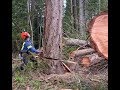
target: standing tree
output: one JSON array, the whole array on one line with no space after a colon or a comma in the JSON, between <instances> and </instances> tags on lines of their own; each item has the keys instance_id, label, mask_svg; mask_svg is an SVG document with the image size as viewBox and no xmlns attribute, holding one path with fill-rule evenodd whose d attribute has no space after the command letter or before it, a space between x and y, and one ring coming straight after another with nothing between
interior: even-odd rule
<instances>
[{"instance_id":1,"label":"standing tree","mask_svg":"<svg viewBox=\"0 0 120 90\"><path fill-rule=\"evenodd\" d=\"M63 0L45 0L45 7L46 5L45 12L45 16L44 20L45 18L44 28L44 32L43 47L44 57L54 59L59 59L61 58L62 44L62 19L63 15L62 17L63 13Z\"/></svg>"},{"instance_id":2,"label":"standing tree","mask_svg":"<svg viewBox=\"0 0 120 90\"><path fill-rule=\"evenodd\" d=\"M73 11L74 23L74 27L77 31L78 29L78 21L77 8L77 0L72 0L73 2L72 1L73 7Z\"/></svg>"},{"instance_id":3,"label":"standing tree","mask_svg":"<svg viewBox=\"0 0 120 90\"><path fill-rule=\"evenodd\" d=\"M80 32L81 38L85 38L86 37L85 24L85 17L84 13L85 13L84 7L85 3L84 5L84 0L79 0L79 22Z\"/></svg>"},{"instance_id":4,"label":"standing tree","mask_svg":"<svg viewBox=\"0 0 120 90\"><path fill-rule=\"evenodd\" d=\"M28 24L30 25L31 33L31 38L33 44L33 29L31 17L31 13L32 1L31 0L27 0L27 4L28 12Z\"/></svg>"}]
</instances>

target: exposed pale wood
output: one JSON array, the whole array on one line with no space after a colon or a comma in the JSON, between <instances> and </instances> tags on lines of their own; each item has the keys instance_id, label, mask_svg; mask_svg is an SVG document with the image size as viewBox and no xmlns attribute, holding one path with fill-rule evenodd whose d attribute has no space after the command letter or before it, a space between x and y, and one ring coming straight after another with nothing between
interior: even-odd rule
<instances>
[{"instance_id":1,"label":"exposed pale wood","mask_svg":"<svg viewBox=\"0 0 120 90\"><path fill-rule=\"evenodd\" d=\"M89 27L90 36L91 40L90 38L91 45L98 53L102 55L107 59L108 59L108 13L102 13L98 16L94 17L92 21L90 23L90 27L89 25L90 29Z\"/></svg>"},{"instance_id":2,"label":"exposed pale wood","mask_svg":"<svg viewBox=\"0 0 120 90\"><path fill-rule=\"evenodd\" d=\"M90 57L83 57L81 63L82 65L83 63L84 67L89 67L91 62L89 58Z\"/></svg>"},{"instance_id":3,"label":"exposed pale wood","mask_svg":"<svg viewBox=\"0 0 120 90\"><path fill-rule=\"evenodd\" d=\"M96 53L92 53L94 54L87 55L82 58L81 63L82 64L86 67L88 67L96 64L103 60L105 60L105 58L101 57Z\"/></svg>"}]
</instances>

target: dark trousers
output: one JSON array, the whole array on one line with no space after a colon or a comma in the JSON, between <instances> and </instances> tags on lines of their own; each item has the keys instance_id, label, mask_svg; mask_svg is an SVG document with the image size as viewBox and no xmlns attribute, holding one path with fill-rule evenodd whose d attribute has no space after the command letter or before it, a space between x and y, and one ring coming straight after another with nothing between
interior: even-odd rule
<instances>
[{"instance_id":1,"label":"dark trousers","mask_svg":"<svg viewBox=\"0 0 120 90\"><path fill-rule=\"evenodd\" d=\"M38 62L37 64L37 61L31 53L22 53L23 59L22 60L22 64L20 65L20 69L23 70L25 65L26 65L30 62L33 62L34 66L37 66Z\"/></svg>"}]
</instances>

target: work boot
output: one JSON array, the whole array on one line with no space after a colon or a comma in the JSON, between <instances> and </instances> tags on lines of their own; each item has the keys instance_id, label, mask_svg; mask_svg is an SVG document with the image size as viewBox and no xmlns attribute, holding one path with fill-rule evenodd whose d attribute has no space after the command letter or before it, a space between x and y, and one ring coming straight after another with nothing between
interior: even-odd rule
<instances>
[{"instance_id":1,"label":"work boot","mask_svg":"<svg viewBox=\"0 0 120 90\"><path fill-rule=\"evenodd\" d=\"M20 70L24 70L24 67L22 66L20 66Z\"/></svg>"},{"instance_id":2,"label":"work boot","mask_svg":"<svg viewBox=\"0 0 120 90\"><path fill-rule=\"evenodd\" d=\"M32 58L31 56L30 61L33 62L33 65L36 69L38 67L38 63L36 59L33 57Z\"/></svg>"},{"instance_id":3,"label":"work boot","mask_svg":"<svg viewBox=\"0 0 120 90\"><path fill-rule=\"evenodd\" d=\"M19 68L20 70L24 70L24 63L22 63Z\"/></svg>"}]
</instances>

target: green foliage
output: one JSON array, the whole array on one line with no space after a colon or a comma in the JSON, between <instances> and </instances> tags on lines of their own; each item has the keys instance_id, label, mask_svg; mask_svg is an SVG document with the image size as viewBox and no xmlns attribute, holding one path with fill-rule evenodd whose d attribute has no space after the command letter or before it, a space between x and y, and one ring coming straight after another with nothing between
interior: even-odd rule
<instances>
[{"instance_id":1,"label":"green foliage","mask_svg":"<svg viewBox=\"0 0 120 90\"><path fill-rule=\"evenodd\" d=\"M80 32L74 28L74 24L73 13L71 13L71 8L74 6L71 6L71 0L66 0L67 2L64 15L63 22L63 36L67 37L76 38L80 38ZM84 6L85 14L86 26L92 18L99 13L103 11L108 10L108 0L100 0L100 2L99 4L99 0L84 0L85 4ZM76 3L77 7L77 10L78 8L77 13L78 14L79 14L78 10L79 12L79 7L78 0L77 1L77 5ZM87 25L86 28L87 30ZM100 6L98 5L100 4ZM79 18L78 16L77 18Z\"/></svg>"},{"instance_id":2,"label":"green foliage","mask_svg":"<svg viewBox=\"0 0 120 90\"><path fill-rule=\"evenodd\" d=\"M28 73L25 75L21 73L22 74L17 75L17 73L13 79L14 83L17 83L15 85L17 86L14 86L18 88L16 89L20 89L24 90L27 86L28 85L32 87L33 89L34 90L40 90L41 81L37 80L33 80ZM32 80L31 81L31 79L32 79Z\"/></svg>"},{"instance_id":3,"label":"green foliage","mask_svg":"<svg viewBox=\"0 0 120 90\"><path fill-rule=\"evenodd\" d=\"M107 11L108 9L108 0L101 0L101 5L100 3L101 7L101 9L100 7L101 11Z\"/></svg>"},{"instance_id":4,"label":"green foliage","mask_svg":"<svg viewBox=\"0 0 120 90\"><path fill-rule=\"evenodd\" d=\"M28 86L30 86L30 89L33 90L60 90L57 88L63 88L75 90L107 90L107 86L106 83L101 82L103 81L99 82L93 82L93 84L88 82L89 81L83 80L85 79L81 77L83 76L77 76L80 75L76 73L74 77L73 77L71 82L67 82L67 77L65 80L61 79L53 80L52 79L48 80L47 79L46 75L42 73L43 71L47 72L47 68L49 68L44 61L44 60L41 62L39 62L39 66L35 71L32 65L31 64L33 63L29 63L28 68L27 66L26 70L22 71L18 70L16 71L14 77L13 75L12 80L13 84L12 82L13 87L17 89L18 90L26 90L24 89ZM56 88L52 86L56 86L57 89L53 89ZM71 50L67 50L70 51L74 49L69 49ZM44 78L44 79L42 78L43 76ZM69 78L68 80L70 80Z\"/></svg>"},{"instance_id":5,"label":"green foliage","mask_svg":"<svg viewBox=\"0 0 120 90\"><path fill-rule=\"evenodd\" d=\"M108 90L107 86L108 88L108 86L101 82L100 81L99 85L96 86L96 90Z\"/></svg>"},{"instance_id":6,"label":"green foliage","mask_svg":"<svg viewBox=\"0 0 120 90\"><path fill-rule=\"evenodd\" d=\"M69 53L77 49L79 47L77 46L65 46L63 47L63 51L64 59L67 60L68 60L69 56Z\"/></svg>"},{"instance_id":7,"label":"green foliage","mask_svg":"<svg viewBox=\"0 0 120 90\"><path fill-rule=\"evenodd\" d=\"M33 80L32 82L31 80L31 86L34 87L34 90L40 90L41 81L37 80Z\"/></svg>"},{"instance_id":8,"label":"green foliage","mask_svg":"<svg viewBox=\"0 0 120 90\"><path fill-rule=\"evenodd\" d=\"M16 0L12 0L12 45L13 49L12 47L13 52L19 51L21 47L19 46L22 46L22 42L20 38L20 32L24 30L22 29L27 29L27 5L26 7L27 0L19 0L21 1Z\"/></svg>"},{"instance_id":9,"label":"green foliage","mask_svg":"<svg viewBox=\"0 0 120 90\"><path fill-rule=\"evenodd\" d=\"M22 84L23 86L25 83L25 77L20 76L16 76L15 79L15 81Z\"/></svg>"},{"instance_id":10,"label":"green foliage","mask_svg":"<svg viewBox=\"0 0 120 90\"><path fill-rule=\"evenodd\" d=\"M38 48L40 44L41 41L42 43L42 38L38 33L41 27L42 30L43 26L43 16L42 18L44 11L44 6L45 8L44 0L32 0L35 2L34 7L30 13L28 13L27 8L27 0L12 0L12 46L13 46L12 50L15 52L19 50L20 50L21 47L20 46L22 46L22 41L20 37L20 32L24 30L24 29L30 33L31 33L29 24L28 23L28 14L32 15L31 16L32 22L33 27L34 45ZM66 0L66 8L64 8L63 25L63 36L67 37L76 38L80 38L80 32L74 28L74 24L73 13L71 12L71 8L73 8L73 6L71 6L71 0ZM100 2L99 4L99 0L85 0L85 6L84 6L86 14L85 13L86 21L87 21L86 24L92 19L92 17L99 13L99 8L101 13L101 11L109 10L108 9L108 0L100 0ZM77 14L79 14L79 7L78 0L77 1ZM17 46L15 42L16 42L16 39L19 46ZM44 30L40 31L43 32L43 31ZM100 4L100 8L99 5Z\"/></svg>"},{"instance_id":11,"label":"green foliage","mask_svg":"<svg viewBox=\"0 0 120 90\"><path fill-rule=\"evenodd\" d=\"M41 20L38 18L42 17L44 8L44 0L38 0L34 1L34 0L33 1L32 3L36 3L34 7L36 7L29 13L28 14L27 7L27 0L12 0L12 47L13 53L18 52L22 46L23 41L22 41L20 37L20 33L24 30L29 31L27 32L31 33L30 27L28 23L28 16L30 13L32 22L33 30L33 32L34 36L33 34L34 38L33 36L35 42L37 43L34 43L38 45L39 43L38 44L39 39L38 35L40 23L42 26L43 21L39 21ZM38 14L39 12L39 16ZM17 41L17 45L16 43Z\"/></svg>"},{"instance_id":12,"label":"green foliage","mask_svg":"<svg viewBox=\"0 0 120 90\"><path fill-rule=\"evenodd\" d=\"M23 42L20 37L20 32L24 30L24 29L29 32L31 32L30 29L30 27L28 23L28 14L30 14L32 17L33 28L34 36L34 44L36 45L39 41L39 34L38 32L40 27L38 26L42 26L43 28L43 17L42 17L44 9L44 0L32 0L37 2L34 9L29 13L27 11L27 0L12 0L12 49L15 54L17 50L18 51L19 51L22 45L22 41ZM13 83L18 90L25 90L25 89L28 84L33 87L33 90L40 90L41 87L43 82L36 80L32 77L37 77L38 73L46 72L49 68L48 64L43 60L43 61L39 62L39 63L38 67L36 71L34 69L33 63L29 63L26 67L24 71L19 71L18 69L15 73L15 76L11 79L13 79ZM65 10L63 21L63 36L67 37L76 38L80 38L80 33L74 27L73 13L71 13L71 7L70 0L66 0L67 2L67 4ZM100 11L103 11L108 10L108 0L100 0L100 7L99 6L98 3L99 0L85 0L85 9L87 13L86 16L86 21L88 22L94 16L99 13L99 8L100 8ZM83 82L81 82L81 84L76 82L72 83L68 83L60 81L63 88L70 88L74 90L76 89L85 90L93 90L90 86ZM63 49L63 55L65 56L64 58L66 61L69 57L69 53L77 49L79 47L75 46L64 46ZM97 86L95 90L106 90L106 86L105 88L103 84L99 85L101 86ZM77 3L77 10L78 8L79 7ZM38 14L39 11L39 16Z\"/></svg>"}]
</instances>

